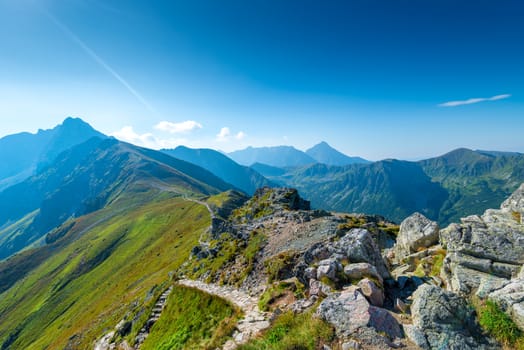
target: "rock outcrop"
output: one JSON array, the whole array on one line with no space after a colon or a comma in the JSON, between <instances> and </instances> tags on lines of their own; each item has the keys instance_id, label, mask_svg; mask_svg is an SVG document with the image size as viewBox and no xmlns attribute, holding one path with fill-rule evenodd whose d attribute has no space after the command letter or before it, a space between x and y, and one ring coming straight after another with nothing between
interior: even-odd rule
<instances>
[{"instance_id":1,"label":"rock outcrop","mask_svg":"<svg viewBox=\"0 0 524 350\"><path fill-rule=\"evenodd\" d=\"M396 259L397 261L401 261L405 257L413 253L417 253L421 249L429 247L436 244L439 238L439 227L437 223L430 220L420 213L415 213L402 221L394 250Z\"/></svg>"},{"instance_id":2,"label":"rock outcrop","mask_svg":"<svg viewBox=\"0 0 524 350\"><path fill-rule=\"evenodd\" d=\"M500 349L499 345L489 338L484 336L475 318L475 313L466 303L464 299L454 293L446 291L435 286L424 284L414 294L414 301L411 308L413 324L404 328L408 337L422 349L476 350L483 349Z\"/></svg>"},{"instance_id":3,"label":"rock outcrop","mask_svg":"<svg viewBox=\"0 0 524 350\"><path fill-rule=\"evenodd\" d=\"M524 212L524 183L510 197L501 204L500 209L488 209L482 216L472 215L461 219L461 224L452 224L440 232L440 241L448 252L444 260L441 275L445 280L447 289L466 297L475 296L483 300L492 300L510 317L520 329L524 330L524 276L521 275L524 263L524 224L522 219Z\"/></svg>"},{"instance_id":4,"label":"rock outcrop","mask_svg":"<svg viewBox=\"0 0 524 350\"><path fill-rule=\"evenodd\" d=\"M461 219L462 224L452 224L440 232L441 243L447 248L448 254L445 259L442 274L446 281L449 289L463 295L470 295L476 292L478 288L487 282L492 283L498 279L498 284L516 277L524 263L524 227L522 223L521 214L524 210L524 184L501 205L501 210L489 209L481 216L474 215Z\"/></svg>"}]
</instances>

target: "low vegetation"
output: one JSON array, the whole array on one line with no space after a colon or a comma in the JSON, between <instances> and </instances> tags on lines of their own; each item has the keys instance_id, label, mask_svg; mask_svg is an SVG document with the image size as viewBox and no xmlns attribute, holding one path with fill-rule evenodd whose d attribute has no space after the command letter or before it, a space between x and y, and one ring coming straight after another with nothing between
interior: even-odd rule
<instances>
[{"instance_id":1,"label":"low vegetation","mask_svg":"<svg viewBox=\"0 0 524 350\"><path fill-rule=\"evenodd\" d=\"M443 263L444 259L446 255L446 250L442 249L435 250L431 255L422 259L417 259L413 262L416 267L414 275L419 277L432 276L439 276Z\"/></svg>"},{"instance_id":2,"label":"low vegetation","mask_svg":"<svg viewBox=\"0 0 524 350\"><path fill-rule=\"evenodd\" d=\"M482 303L478 301L477 306L477 311L480 325L492 336L504 345L507 349L524 350L524 334L516 325L509 316L504 313L493 301L489 300Z\"/></svg>"},{"instance_id":3,"label":"low vegetation","mask_svg":"<svg viewBox=\"0 0 524 350\"><path fill-rule=\"evenodd\" d=\"M296 252L292 251L284 251L275 256L271 257L264 261L265 270L268 277L268 282L271 283L274 281L284 279L286 278L287 271L292 267Z\"/></svg>"},{"instance_id":4,"label":"low vegetation","mask_svg":"<svg viewBox=\"0 0 524 350\"><path fill-rule=\"evenodd\" d=\"M141 349L148 350L205 349L213 350L221 346L232 334L237 321L240 315L240 311L227 301L195 289L182 286L175 286L169 297L161 318L154 324L148 337L142 345Z\"/></svg>"},{"instance_id":5,"label":"low vegetation","mask_svg":"<svg viewBox=\"0 0 524 350\"><path fill-rule=\"evenodd\" d=\"M294 279L283 281L275 282L268 287L260 297L258 305L260 310L265 311L270 311L276 302L289 296L293 300L303 298L305 290L305 286L301 283L296 278L292 278Z\"/></svg>"},{"instance_id":6,"label":"low vegetation","mask_svg":"<svg viewBox=\"0 0 524 350\"><path fill-rule=\"evenodd\" d=\"M252 340L246 344L239 347L238 350L310 350L321 349L324 344L329 345L334 337L334 331L327 323L314 316L312 311L300 314L295 314L291 312L284 313L277 318L270 328L265 331L261 336Z\"/></svg>"}]
</instances>

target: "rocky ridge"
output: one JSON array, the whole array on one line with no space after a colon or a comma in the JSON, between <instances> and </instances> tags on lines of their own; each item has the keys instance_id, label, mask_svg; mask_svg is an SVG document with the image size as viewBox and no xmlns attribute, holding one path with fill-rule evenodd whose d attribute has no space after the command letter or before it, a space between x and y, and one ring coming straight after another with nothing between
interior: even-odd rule
<instances>
[{"instance_id":1,"label":"rocky ridge","mask_svg":"<svg viewBox=\"0 0 524 350\"><path fill-rule=\"evenodd\" d=\"M331 344L324 344L322 349L502 349L503 345L488 335L480 326L472 303L475 298L483 302L490 299L523 330L524 306L524 226L522 220L524 213L524 184L497 209L488 210L484 215L464 218L460 224L453 224L443 229L419 213L414 213L398 226L379 216L332 213L312 210L295 189L259 189L251 199L239 201L237 207L224 211L219 204L214 204L212 225L181 270L174 273L180 283L226 299L244 310L245 316L237 325L231 339L223 345L223 349L230 350L263 333L282 312L304 313L309 311L332 326L336 335Z\"/></svg>"}]
</instances>

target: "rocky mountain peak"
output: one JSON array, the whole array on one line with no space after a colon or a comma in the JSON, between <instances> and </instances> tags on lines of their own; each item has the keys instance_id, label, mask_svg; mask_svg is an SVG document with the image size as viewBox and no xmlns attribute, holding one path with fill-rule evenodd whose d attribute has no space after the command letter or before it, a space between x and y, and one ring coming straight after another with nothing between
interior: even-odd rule
<instances>
[{"instance_id":1,"label":"rocky mountain peak","mask_svg":"<svg viewBox=\"0 0 524 350\"><path fill-rule=\"evenodd\" d=\"M277 188L263 187L255 191L254 198L259 198L264 200L269 204L278 208L282 208L290 210L310 210L310 202L301 198L297 190L292 188Z\"/></svg>"}]
</instances>

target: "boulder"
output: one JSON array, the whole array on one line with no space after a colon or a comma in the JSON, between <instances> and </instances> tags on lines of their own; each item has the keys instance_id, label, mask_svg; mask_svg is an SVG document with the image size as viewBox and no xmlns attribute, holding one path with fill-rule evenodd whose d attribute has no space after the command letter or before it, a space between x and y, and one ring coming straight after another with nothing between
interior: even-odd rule
<instances>
[{"instance_id":1,"label":"boulder","mask_svg":"<svg viewBox=\"0 0 524 350\"><path fill-rule=\"evenodd\" d=\"M329 258L331 259L326 259L321 261L318 263L317 272L317 277L316 275L317 280L320 280L324 277L326 277L333 281L337 281L337 272L341 271L342 269L342 265L335 259Z\"/></svg>"},{"instance_id":2,"label":"boulder","mask_svg":"<svg viewBox=\"0 0 524 350\"><path fill-rule=\"evenodd\" d=\"M476 320L474 311L467 304L463 298L451 292L445 291L438 287L429 284L425 284L417 289L413 296L414 301L411 307L413 326L406 330L406 335L422 349L448 349L452 350L499 349L499 345L492 339L484 336Z\"/></svg>"},{"instance_id":3,"label":"boulder","mask_svg":"<svg viewBox=\"0 0 524 350\"><path fill-rule=\"evenodd\" d=\"M416 253L420 249L429 247L437 243L439 238L439 227L437 223L428 219L423 215L419 213L414 213L403 221L401 222L399 233L397 237L397 242L395 246L395 258L400 261L404 257L413 253Z\"/></svg>"},{"instance_id":4,"label":"boulder","mask_svg":"<svg viewBox=\"0 0 524 350\"><path fill-rule=\"evenodd\" d=\"M352 229L338 241L334 243L336 250L341 252L351 263L368 263L374 266L381 277L386 278L390 277L389 271L378 247L369 231L365 229L355 228Z\"/></svg>"},{"instance_id":5,"label":"boulder","mask_svg":"<svg viewBox=\"0 0 524 350\"><path fill-rule=\"evenodd\" d=\"M368 263L350 263L344 267L344 273L348 278L356 280L362 279L364 277L371 277L377 279L381 285L383 283L383 279L374 266Z\"/></svg>"},{"instance_id":6,"label":"boulder","mask_svg":"<svg viewBox=\"0 0 524 350\"><path fill-rule=\"evenodd\" d=\"M351 287L341 292L332 294L322 301L317 310L318 316L333 325L338 336L341 337L347 337L354 336L359 333L364 329L371 329L375 332L383 332L390 339L398 338L402 337L402 331L397 321L387 310L371 305L356 287Z\"/></svg>"},{"instance_id":7,"label":"boulder","mask_svg":"<svg viewBox=\"0 0 524 350\"><path fill-rule=\"evenodd\" d=\"M309 284L309 295L312 296L319 296L323 297L328 295L332 293L332 288L329 286L315 279L310 279Z\"/></svg>"},{"instance_id":8,"label":"boulder","mask_svg":"<svg viewBox=\"0 0 524 350\"><path fill-rule=\"evenodd\" d=\"M358 282L358 287L360 288L361 292L368 300L371 304L375 306L382 307L384 303L384 294L383 290L376 285L374 281L365 278Z\"/></svg>"}]
</instances>

